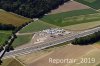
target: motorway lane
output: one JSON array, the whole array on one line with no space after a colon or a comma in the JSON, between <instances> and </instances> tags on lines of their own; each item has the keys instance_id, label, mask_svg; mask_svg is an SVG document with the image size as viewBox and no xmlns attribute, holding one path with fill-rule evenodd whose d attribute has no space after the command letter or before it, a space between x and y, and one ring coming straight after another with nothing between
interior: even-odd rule
<instances>
[{"instance_id":1,"label":"motorway lane","mask_svg":"<svg viewBox=\"0 0 100 66\"><path fill-rule=\"evenodd\" d=\"M35 46L30 47L17 50L11 51L12 52L7 52L4 56L4 58L8 58L13 56L17 56L26 54L39 50L52 46L62 43L68 41L73 40L73 39L81 37L92 34L98 31L100 31L100 27L99 27L92 29L81 32L77 34L75 34L69 37L64 37L58 40L52 41L53 42L48 42L41 44L41 43Z\"/></svg>"},{"instance_id":2,"label":"motorway lane","mask_svg":"<svg viewBox=\"0 0 100 66\"><path fill-rule=\"evenodd\" d=\"M54 41L52 41L48 43L47 41L46 43L43 43L42 44L40 43L40 44L36 45L33 46L33 47L29 47L24 49L18 49L18 50L15 50L5 54L6 57L8 58L9 55L11 57L13 54L14 56L21 55L23 54L23 52L26 52L27 55L27 51L29 51L30 52L31 51L32 52L43 49L50 46L54 46L54 44L57 44L58 43L61 42L61 43L64 43L62 42L63 41L63 39L66 39L64 37ZM61 40L62 39L62 40Z\"/></svg>"}]
</instances>

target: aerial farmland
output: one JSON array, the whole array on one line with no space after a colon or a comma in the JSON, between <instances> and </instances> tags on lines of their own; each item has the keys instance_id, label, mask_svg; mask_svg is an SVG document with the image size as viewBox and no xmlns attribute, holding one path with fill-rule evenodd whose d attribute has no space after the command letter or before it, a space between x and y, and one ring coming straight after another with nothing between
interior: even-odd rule
<instances>
[{"instance_id":1,"label":"aerial farmland","mask_svg":"<svg viewBox=\"0 0 100 66\"><path fill-rule=\"evenodd\" d=\"M35 0L37 1L31 0L25 0L27 1L21 0L10 1L6 0L0 0L0 66L100 66L100 19L100 1L98 0L51 0L50 1L46 0Z\"/></svg>"}]
</instances>

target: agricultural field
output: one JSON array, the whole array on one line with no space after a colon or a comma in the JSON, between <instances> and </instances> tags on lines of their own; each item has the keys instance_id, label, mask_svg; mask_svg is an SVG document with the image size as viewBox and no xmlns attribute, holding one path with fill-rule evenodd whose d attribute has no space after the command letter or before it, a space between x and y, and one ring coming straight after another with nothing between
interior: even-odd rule
<instances>
[{"instance_id":1,"label":"agricultural field","mask_svg":"<svg viewBox=\"0 0 100 66\"><path fill-rule=\"evenodd\" d=\"M11 35L11 31L0 31L0 46L7 40L9 39L7 38Z\"/></svg>"},{"instance_id":2,"label":"agricultural field","mask_svg":"<svg viewBox=\"0 0 100 66\"><path fill-rule=\"evenodd\" d=\"M64 29L74 31L82 31L83 30L95 28L95 27L100 26L100 21L95 21L91 22L85 23L73 25L63 27Z\"/></svg>"},{"instance_id":3,"label":"agricultural field","mask_svg":"<svg viewBox=\"0 0 100 66\"><path fill-rule=\"evenodd\" d=\"M31 41L31 40L33 36L32 34L28 35L18 35L16 40L15 38L15 40L12 45L14 46L12 47L16 47L20 46L24 44L26 44Z\"/></svg>"},{"instance_id":4,"label":"agricultural field","mask_svg":"<svg viewBox=\"0 0 100 66\"><path fill-rule=\"evenodd\" d=\"M100 57L100 49L96 49L96 48L90 45L84 46L73 45L69 46L65 46L53 49L48 49L44 51L44 50L39 51L31 54L18 57L18 59L24 63L25 64L29 66L34 66L32 65L38 66L42 65L41 66L47 65L45 66L57 66L55 65L60 66L86 66L85 62L84 64L78 64L80 65L74 64L66 63L58 64L60 63L57 64L53 63L49 63L49 58L57 59L55 58L59 59L62 58L60 59L65 59L70 58L68 59L73 58L78 58L76 59L80 60L80 58L95 58L96 60L96 62L92 64L86 64L89 66L96 66L96 64L100 62L99 55Z\"/></svg>"},{"instance_id":5,"label":"agricultural field","mask_svg":"<svg viewBox=\"0 0 100 66\"><path fill-rule=\"evenodd\" d=\"M91 8L87 6L82 4L75 1L70 1L68 2L67 2L57 8L58 9L51 10L51 12L47 14L55 14L65 12L76 10L87 9Z\"/></svg>"},{"instance_id":6,"label":"agricultural field","mask_svg":"<svg viewBox=\"0 0 100 66\"><path fill-rule=\"evenodd\" d=\"M0 23L5 24L11 24L18 27L19 26L26 22L29 22L31 20L28 18L26 18L13 13L4 11L5 10L0 10Z\"/></svg>"},{"instance_id":7,"label":"agricultural field","mask_svg":"<svg viewBox=\"0 0 100 66\"><path fill-rule=\"evenodd\" d=\"M38 20L35 21L35 20L23 28L17 33L16 32L17 37L12 44L12 46L16 49L14 50L21 49L22 49L26 47L34 46L36 45L32 43L34 42L32 38L33 37L34 39L34 33L40 31L51 28L62 28L66 30L70 30L74 32L75 31L80 31L90 29L95 27L100 26L100 13L97 11L95 9L100 9L100 1L98 0L74 0L76 1L71 1L61 6L57 9L53 10L49 13ZM26 65L27 66L62 66L100 66L100 41L97 42L93 44L85 45L75 45L69 44L66 42L58 45L43 49L44 50L37 51L33 53L27 54L29 55L25 55L14 57L18 59L18 60L11 58L3 60L3 64L1 65L0 66L23 66L19 61ZM3 24L11 24L17 27L21 25L26 22L28 22L33 19L26 18L22 16L9 12L3 11L5 10L0 9L0 23ZM76 63L60 63L62 64L51 63L49 62L49 58L58 59L72 59L70 58L79 59L76 62ZM2 45L8 38L11 35L12 31L7 31L3 30L1 31L0 29L0 45ZM75 64L78 63L79 63L81 58L96 58L95 63L87 63ZM69 5L70 6L72 7L70 9ZM39 41L40 41L40 39L36 40ZM68 6L69 8L67 10ZM45 43L49 41L49 40L47 41ZM66 37L68 36L63 36ZM56 39L51 39L54 40ZM88 7L89 5L90 7ZM90 8L91 6L92 8ZM94 9L92 9L93 7ZM59 40L59 37L58 38Z\"/></svg>"},{"instance_id":8,"label":"agricultural field","mask_svg":"<svg viewBox=\"0 0 100 66\"><path fill-rule=\"evenodd\" d=\"M16 60L12 58L7 59L3 60L3 64L1 65L0 66L24 66Z\"/></svg>"},{"instance_id":9,"label":"agricultural field","mask_svg":"<svg viewBox=\"0 0 100 66\"><path fill-rule=\"evenodd\" d=\"M12 24L12 25L17 27L21 25L26 22L29 22L31 19L23 17L13 13L4 11L5 10L0 9L0 24ZM0 30L0 45L2 45L7 39L8 41L8 37L11 35L12 31L10 30L8 31L4 30Z\"/></svg>"},{"instance_id":10,"label":"agricultural field","mask_svg":"<svg viewBox=\"0 0 100 66\"><path fill-rule=\"evenodd\" d=\"M99 5L100 7L100 0L74 0L76 1L84 4L93 8L98 10L99 9L100 9Z\"/></svg>"},{"instance_id":11,"label":"agricultural field","mask_svg":"<svg viewBox=\"0 0 100 66\"><path fill-rule=\"evenodd\" d=\"M76 10L67 12L63 12L61 13L44 16L45 17L41 18L42 21L52 24L63 27L66 26L77 24L91 21L96 20L99 18L100 18L99 16L98 18L99 14L98 16L95 14L95 16L93 15L88 15L91 14L98 13L97 12L97 11L90 9L84 9L80 10ZM87 17L88 17L88 18L87 19Z\"/></svg>"},{"instance_id":12,"label":"agricultural field","mask_svg":"<svg viewBox=\"0 0 100 66\"><path fill-rule=\"evenodd\" d=\"M78 64L73 64L69 66L96 66L99 62L100 64L100 57L99 59L100 55L100 49L98 50L94 50L87 54L82 57L85 58L95 58L95 63L87 63L89 64L84 63ZM81 60L77 61L77 63L80 62L80 61ZM66 66L67 66L67 65L66 64Z\"/></svg>"},{"instance_id":13,"label":"agricultural field","mask_svg":"<svg viewBox=\"0 0 100 66\"><path fill-rule=\"evenodd\" d=\"M35 32L39 31L50 28L57 27L54 25L52 25L39 20L34 22L33 22L21 30L20 33L24 33Z\"/></svg>"}]
</instances>

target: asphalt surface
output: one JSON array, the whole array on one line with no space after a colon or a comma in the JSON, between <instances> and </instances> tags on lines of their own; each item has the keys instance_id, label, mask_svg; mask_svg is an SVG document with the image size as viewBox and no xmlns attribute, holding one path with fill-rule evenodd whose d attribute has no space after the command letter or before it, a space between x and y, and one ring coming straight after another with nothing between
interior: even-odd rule
<instances>
[{"instance_id":1,"label":"asphalt surface","mask_svg":"<svg viewBox=\"0 0 100 66\"><path fill-rule=\"evenodd\" d=\"M25 48L14 50L15 51L6 52L3 58L4 59L9 58L13 56L18 56L28 54L42 49L56 45L69 41L73 40L73 39L86 36L94 33L100 31L100 27L96 27L98 28L89 29L91 30L86 30L82 32L75 34L72 35L68 37L61 38L58 40L53 41L44 43L41 44L41 43L35 46L33 46Z\"/></svg>"}]
</instances>

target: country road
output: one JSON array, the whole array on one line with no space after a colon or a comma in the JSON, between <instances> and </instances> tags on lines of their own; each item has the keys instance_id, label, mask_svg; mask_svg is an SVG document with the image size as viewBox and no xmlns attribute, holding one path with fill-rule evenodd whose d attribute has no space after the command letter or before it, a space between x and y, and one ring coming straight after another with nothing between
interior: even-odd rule
<instances>
[{"instance_id":1,"label":"country road","mask_svg":"<svg viewBox=\"0 0 100 66\"><path fill-rule=\"evenodd\" d=\"M86 30L82 32L75 34L72 35L68 37L65 37L61 38L58 40L53 41L44 43L40 43L40 44L29 47L15 50L14 51L6 52L3 58L3 59L12 57L13 56L18 56L28 54L33 52L39 50L52 46L60 44L64 42L66 42L72 40L76 38L83 37L94 33L98 31L100 31L100 27L98 27L88 30Z\"/></svg>"}]
</instances>

